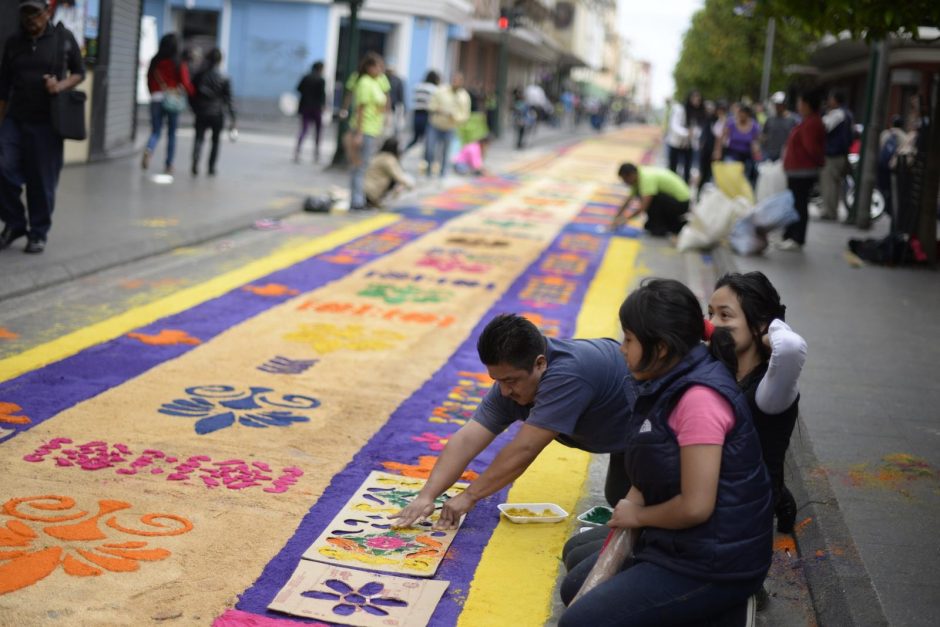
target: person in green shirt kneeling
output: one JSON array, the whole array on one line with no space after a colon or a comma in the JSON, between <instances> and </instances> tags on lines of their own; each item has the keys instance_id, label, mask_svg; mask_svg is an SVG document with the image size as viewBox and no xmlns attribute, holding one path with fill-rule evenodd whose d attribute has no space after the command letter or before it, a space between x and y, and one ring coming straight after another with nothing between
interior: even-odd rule
<instances>
[{"instance_id":1,"label":"person in green shirt kneeling","mask_svg":"<svg viewBox=\"0 0 940 627\"><path fill-rule=\"evenodd\" d=\"M630 194L615 216L611 225L611 231L641 213L646 213L645 229L652 235L660 237L679 233L686 220L685 215L689 210L690 189L681 177L667 168L648 166L638 167L631 163L624 163L619 167L618 176L630 189Z\"/></svg>"}]
</instances>

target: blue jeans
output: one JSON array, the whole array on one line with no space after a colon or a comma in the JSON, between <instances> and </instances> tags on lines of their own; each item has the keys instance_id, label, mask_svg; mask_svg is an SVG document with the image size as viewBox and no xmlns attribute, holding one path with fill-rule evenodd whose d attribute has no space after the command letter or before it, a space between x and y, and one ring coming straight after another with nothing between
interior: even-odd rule
<instances>
[{"instance_id":1,"label":"blue jeans","mask_svg":"<svg viewBox=\"0 0 940 627\"><path fill-rule=\"evenodd\" d=\"M51 227L51 216L54 210L56 189L63 162L63 140L48 122L29 123L17 121L7 116L0 127L0 220L8 227L16 231L28 231L30 239L45 240ZM21 198L25 185L28 211Z\"/></svg>"},{"instance_id":2,"label":"blue jeans","mask_svg":"<svg viewBox=\"0 0 940 627\"><path fill-rule=\"evenodd\" d=\"M176 143L176 133L178 125L179 113L169 113L164 110L161 102L151 101L150 107L152 132L146 147L147 151L152 154L156 147L161 135L164 116L167 120L167 153L165 165L170 168L174 162Z\"/></svg>"},{"instance_id":3,"label":"blue jeans","mask_svg":"<svg viewBox=\"0 0 940 627\"><path fill-rule=\"evenodd\" d=\"M445 175L450 147L454 136L454 131L437 129L433 125L429 125L427 129L426 160L428 164L430 175L431 166L437 159L439 154L441 159L440 172L441 178Z\"/></svg>"},{"instance_id":4,"label":"blue jeans","mask_svg":"<svg viewBox=\"0 0 940 627\"><path fill-rule=\"evenodd\" d=\"M377 147L378 137L371 136L363 134L362 139L360 164L352 170L351 183L351 197L350 208L364 208L366 200L364 190L364 178L365 172Z\"/></svg>"},{"instance_id":5,"label":"blue jeans","mask_svg":"<svg viewBox=\"0 0 940 627\"><path fill-rule=\"evenodd\" d=\"M612 578L594 588L564 612L558 627L590 626L595 627L654 627L674 625L705 625L736 609L742 609L748 598L762 586L764 575L749 580L719 582L694 579L650 563L627 561L622 570ZM561 598L566 605L570 604L596 561L598 553L581 562L568 573L561 587Z\"/></svg>"}]
</instances>

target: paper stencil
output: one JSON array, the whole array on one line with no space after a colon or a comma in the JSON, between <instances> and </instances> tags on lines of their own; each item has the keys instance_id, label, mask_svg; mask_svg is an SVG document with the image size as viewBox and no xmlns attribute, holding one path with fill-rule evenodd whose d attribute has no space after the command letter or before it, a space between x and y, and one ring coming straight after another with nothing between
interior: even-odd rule
<instances>
[{"instance_id":1,"label":"paper stencil","mask_svg":"<svg viewBox=\"0 0 940 627\"><path fill-rule=\"evenodd\" d=\"M336 566L302 560L293 575L267 608L271 610L338 623L364 627L396 626L421 627L427 624L435 608L449 585L448 581L418 580L347 569Z\"/></svg>"},{"instance_id":2,"label":"paper stencil","mask_svg":"<svg viewBox=\"0 0 940 627\"><path fill-rule=\"evenodd\" d=\"M388 516L398 511L411 502L425 484L425 480L373 471L353 496L303 555L305 559L364 568L381 572L398 573L424 577L433 576L458 530L441 531L432 529L433 522L437 520L441 503L463 491L468 484L458 483L437 500L438 510L428 519L406 529L395 529Z\"/></svg>"}]
</instances>

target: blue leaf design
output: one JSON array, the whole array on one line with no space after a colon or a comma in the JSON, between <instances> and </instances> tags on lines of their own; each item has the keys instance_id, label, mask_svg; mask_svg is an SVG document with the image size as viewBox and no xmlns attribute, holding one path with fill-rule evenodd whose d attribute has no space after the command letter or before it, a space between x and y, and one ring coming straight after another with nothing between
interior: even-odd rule
<instances>
[{"instance_id":1,"label":"blue leaf design","mask_svg":"<svg viewBox=\"0 0 940 627\"><path fill-rule=\"evenodd\" d=\"M367 596L373 596L380 593L384 589L384 585L378 582L369 582L360 587L358 591L361 594Z\"/></svg>"},{"instance_id":2,"label":"blue leaf design","mask_svg":"<svg viewBox=\"0 0 940 627\"><path fill-rule=\"evenodd\" d=\"M367 604L360 607L365 611L370 614L377 616L387 616L388 612L377 607Z\"/></svg>"},{"instance_id":3,"label":"blue leaf design","mask_svg":"<svg viewBox=\"0 0 940 627\"><path fill-rule=\"evenodd\" d=\"M406 607L408 603L400 599L389 597L379 597L377 598L370 599L370 603L374 605L393 607Z\"/></svg>"},{"instance_id":4,"label":"blue leaf design","mask_svg":"<svg viewBox=\"0 0 940 627\"><path fill-rule=\"evenodd\" d=\"M206 434L229 427L235 423L235 417L233 413L229 412L198 420L195 425L195 429L198 434L202 435Z\"/></svg>"},{"instance_id":5,"label":"blue leaf design","mask_svg":"<svg viewBox=\"0 0 940 627\"><path fill-rule=\"evenodd\" d=\"M348 616L352 614L356 611L356 606L347 604L341 604L334 606L333 611L335 613L344 616Z\"/></svg>"},{"instance_id":6,"label":"blue leaf design","mask_svg":"<svg viewBox=\"0 0 940 627\"><path fill-rule=\"evenodd\" d=\"M165 414L179 416L193 417L209 413L213 406L213 403L200 399L176 399L170 403L163 404L159 412Z\"/></svg>"},{"instance_id":7,"label":"blue leaf design","mask_svg":"<svg viewBox=\"0 0 940 627\"><path fill-rule=\"evenodd\" d=\"M257 416L249 415L248 416L240 417L238 420L239 423L247 427L256 428L267 428L268 425L260 423L256 420Z\"/></svg>"},{"instance_id":8,"label":"blue leaf design","mask_svg":"<svg viewBox=\"0 0 940 627\"><path fill-rule=\"evenodd\" d=\"M353 592L353 588L344 582L340 580L332 579L327 579L324 583L327 587L331 589L344 595Z\"/></svg>"},{"instance_id":9,"label":"blue leaf design","mask_svg":"<svg viewBox=\"0 0 940 627\"><path fill-rule=\"evenodd\" d=\"M322 591L310 590L311 591L302 592L301 596L320 600L324 600L337 601L341 599L340 595L334 593Z\"/></svg>"}]
</instances>

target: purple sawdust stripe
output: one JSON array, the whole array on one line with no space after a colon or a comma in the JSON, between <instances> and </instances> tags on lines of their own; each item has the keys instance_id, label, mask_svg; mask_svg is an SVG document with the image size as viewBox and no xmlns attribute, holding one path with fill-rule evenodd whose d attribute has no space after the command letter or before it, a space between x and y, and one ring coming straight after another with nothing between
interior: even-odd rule
<instances>
[{"instance_id":1,"label":"purple sawdust stripe","mask_svg":"<svg viewBox=\"0 0 940 627\"><path fill-rule=\"evenodd\" d=\"M437 406L449 397L462 372L485 372L476 353L477 338L486 324L496 314L508 312L539 314L555 322L559 337L572 337L580 307L589 284L603 258L609 239L604 235L581 235L569 225L525 272L519 276L506 293L479 322L469 336L443 367L395 410L387 422L337 475L303 519L292 537L278 554L270 561L256 582L242 594L236 606L239 610L269 617L280 615L265 609L291 576L302 556L373 470L385 470L382 463L388 461L416 464L420 456L436 455L419 437L427 431L449 436L459 428L459 424L438 424L427 421ZM430 625L455 625L482 553L500 519L497 504L506 498L507 488L479 502L467 517L434 578L450 581L450 587L433 614ZM585 271L569 294L567 303L541 308L535 306L524 296L531 295L532 282L543 275L556 279L561 275L545 273L540 269L549 255L574 251L588 261ZM517 429L517 424L471 463L470 469L480 472L490 464L502 446L508 442Z\"/></svg>"},{"instance_id":2,"label":"purple sawdust stripe","mask_svg":"<svg viewBox=\"0 0 940 627\"><path fill-rule=\"evenodd\" d=\"M77 354L0 384L0 400L21 406L23 414L30 418L30 424L8 426L14 430L0 440L8 440L73 406L121 384L165 362L178 357L194 349L196 345L146 345L136 339L123 336L86 349ZM409 231L399 222L346 243L336 248L251 282L252 285L281 284L302 293L310 291L343 277L364 264L372 261L382 255L362 253L357 255L354 263L333 263L329 258L369 238L395 233L399 234L400 241L395 249L437 228L456 215L452 212L439 212L432 217L416 215L412 220L414 224L423 226ZM205 343L231 327L268 310L294 296L264 296L237 288L221 296L133 331L146 335L155 335L165 329L181 330Z\"/></svg>"}]
</instances>

